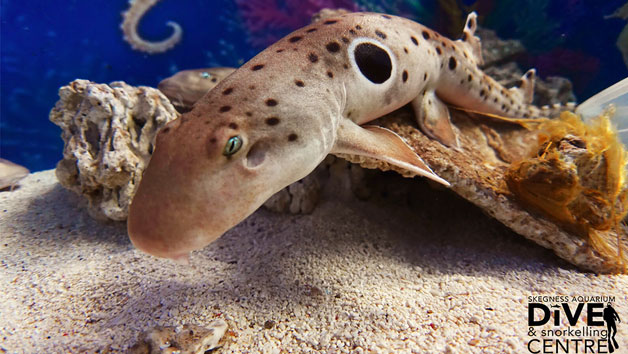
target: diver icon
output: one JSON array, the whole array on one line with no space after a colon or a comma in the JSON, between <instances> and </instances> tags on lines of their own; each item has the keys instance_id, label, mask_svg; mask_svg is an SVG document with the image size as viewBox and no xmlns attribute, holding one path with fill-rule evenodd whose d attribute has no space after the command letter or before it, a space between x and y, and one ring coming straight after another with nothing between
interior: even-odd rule
<instances>
[{"instance_id":1,"label":"diver icon","mask_svg":"<svg viewBox=\"0 0 628 354\"><path fill-rule=\"evenodd\" d=\"M615 321L622 322L619 316L613 307L612 307L610 301L603 311L603 319L605 320L607 327L607 332L608 332L607 336L609 349L610 353L613 353L618 348L618 344L615 338L617 331L616 325Z\"/></svg>"}]
</instances>

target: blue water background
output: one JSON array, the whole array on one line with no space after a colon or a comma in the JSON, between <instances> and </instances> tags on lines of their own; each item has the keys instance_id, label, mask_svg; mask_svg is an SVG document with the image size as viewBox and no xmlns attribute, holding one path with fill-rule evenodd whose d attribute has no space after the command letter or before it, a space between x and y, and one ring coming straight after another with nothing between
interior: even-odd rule
<instances>
[{"instance_id":1,"label":"blue water background","mask_svg":"<svg viewBox=\"0 0 628 354\"><path fill-rule=\"evenodd\" d=\"M269 23L267 33L252 33L245 22L246 15L234 0L162 0L141 21L140 32L145 39L160 40L170 35L171 29L164 24L170 20L178 22L184 30L182 42L164 54L150 55L135 51L123 40L120 28L121 14L129 6L126 1L100 0L36 0L30 1L0 0L0 156L26 166L33 171L52 168L62 156L62 142L59 128L48 121L48 113L58 99L58 88L77 78L87 79L100 83L122 80L132 85L156 86L160 80L179 70L211 66L238 66L263 49L268 33L278 37L294 30ZM495 29L502 38L519 38L530 51L519 60L524 69L531 65L537 66L540 76L561 75L572 79L577 97L582 100L627 76L628 71L614 42L627 22L620 19L604 20L603 16L611 13L623 4L625 0L566 0L484 1L462 0L457 3L462 10L477 4L483 26ZM464 20L465 10L459 15L444 5L453 1L355 1L362 9L385 11L410 17L449 35L457 36L453 29ZM257 0L280 11L296 2L287 0ZM308 0L309 4L347 3L351 1L322 1ZM304 26L310 14L300 14ZM481 7L492 8L491 13L481 13Z\"/></svg>"}]
</instances>

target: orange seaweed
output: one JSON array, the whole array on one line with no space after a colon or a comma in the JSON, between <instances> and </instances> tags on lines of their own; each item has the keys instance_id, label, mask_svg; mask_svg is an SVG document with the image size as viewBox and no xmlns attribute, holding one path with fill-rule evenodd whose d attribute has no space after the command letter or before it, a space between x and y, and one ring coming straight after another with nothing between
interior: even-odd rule
<instances>
[{"instance_id":1,"label":"orange seaweed","mask_svg":"<svg viewBox=\"0 0 628 354\"><path fill-rule=\"evenodd\" d=\"M620 264L625 268L626 264L622 250L622 239L626 236L621 224L628 212L628 189L626 178L626 168L627 156L625 147L618 138L617 131L610 121L615 109L611 107L598 117L585 124L578 115L568 112L563 112L559 119L543 121L538 128L538 145L533 148L529 157L512 164L506 174L506 182L510 190L523 204L548 216L561 224L565 229L582 237L586 237L593 248L600 253L611 256L617 256ZM608 231L615 231L617 238L616 242L608 238Z\"/></svg>"}]
</instances>

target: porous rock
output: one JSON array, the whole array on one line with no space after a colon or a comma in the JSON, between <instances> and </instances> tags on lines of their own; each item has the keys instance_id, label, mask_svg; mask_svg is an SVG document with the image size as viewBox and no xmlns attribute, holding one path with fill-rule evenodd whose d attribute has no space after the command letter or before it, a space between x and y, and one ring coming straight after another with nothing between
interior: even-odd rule
<instances>
[{"instance_id":1,"label":"porous rock","mask_svg":"<svg viewBox=\"0 0 628 354\"><path fill-rule=\"evenodd\" d=\"M126 220L129 205L152 153L155 135L160 128L170 121L177 118L178 114L165 96L157 90L149 87L134 87L122 82L113 82L109 84L98 84L85 80L76 80L58 90L60 99L50 113L50 120L61 128L64 145L63 159L57 164L56 175L62 185L87 199L89 212L94 217L101 219Z\"/></svg>"}]
</instances>

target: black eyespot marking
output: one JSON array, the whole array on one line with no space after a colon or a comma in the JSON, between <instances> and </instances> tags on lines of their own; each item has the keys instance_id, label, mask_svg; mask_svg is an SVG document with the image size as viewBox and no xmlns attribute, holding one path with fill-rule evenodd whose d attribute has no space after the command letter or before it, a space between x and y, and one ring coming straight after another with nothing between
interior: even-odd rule
<instances>
[{"instance_id":1,"label":"black eyespot marking","mask_svg":"<svg viewBox=\"0 0 628 354\"><path fill-rule=\"evenodd\" d=\"M347 64L343 64L343 68L346 69L350 68L349 67Z\"/></svg>"},{"instance_id":2,"label":"black eyespot marking","mask_svg":"<svg viewBox=\"0 0 628 354\"><path fill-rule=\"evenodd\" d=\"M327 75L329 78L333 78L334 76L332 72L330 70L329 72L328 70Z\"/></svg>"},{"instance_id":3,"label":"black eyespot marking","mask_svg":"<svg viewBox=\"0 0 628 354\"><path fill-rule=\"evenodd\" d=\"M324 22L325 25L329 25L334 24L338 22L337 20L328 20Z\"/></svg>"},{"instance_id":4,"label":"black eyespot marking","mask_svg":"<svg viewBox=\"0 0 628 354\"><path fill-rule=\"evenodd\" d=\"M216 83L217 81L217 79L216 78L212 78L211 81L211 82Z\"/></svg>"},{"instance_id":5,"label":"black eyespot marking","mask_svg":"<svg viewBox=\"0 0 628 354\"><path fill-rule=\"evenodd\" d=\"M495 103L499 102L498 101L498 99L496 96L493 101Z\"/></svg>"},{"instance_id":6,"label":"black eyespot marking","mask_svg":"<svg viewBox=\"0 0 628 354\"><path fill-rule=\"evenodd\" d=\"M503 110L507 109L506 108L505 104L502 104L501 109Z\"/></svg>"},{"instance_id":7,"label":"black eyespot marking","mask_svg":"<svg viewBox=\"0 0 628 354\"><path fill-rule=\"evenodd\" d=\"M216 143L217 141L217 140L215 137L210 139L210 143Z\"/></svg>"},{"instance_id":8,"label":"black eyespot marking","mask_svg":"<svg viewBox=\"0 0 628 354\"><path fill-rule=\"evenodd\" d=\"M330 43L326 44L326 48L329 52L334 53L338 52L340 49L340 45L336 42L328 42Z\"/></svg>"},{"instance_id":9,"label":"black eyespot marking","mask_svg":"<svg viewBox=\"0 0 628 354\"><path fill-rule=\"evenodd\" d=\"M451 70L455 70L456 66L457 66L457 62L455 58L454 57L450 57L449 62L449 69Z\"/></svg>"},{"instance_id":10,"label":"black eyespot marking","mask_svg":"<svg viewBox=\"0 0 628 354\"><path fill-rule=\"evenodd\" d=\"M436 51L438 55L441 55L442 53L442 51L440 47L436 47Z\"/></svg>"},{"instance_id":11,"label":"black eyespot marking","mask_svg":"<svg viewBox=\"0 0 628 354\"><path fill-rule=\"evenodd\" d=\"M390 20L392 19L392 17L387 15L382 15L383 18Z\"/></svg>"},{"instance_id":12,"label":"black eyespot marking","mask_svg":"<svg viewBox=\"0 0 628 354\"><path fill-rule=\"evenodd\" d=\"M404 47L404 51L407 55L409 53L407 48Z\"/></svg>"},{"instance_id":13,"label":"black eyespot marking","mask_svg":"<svg viewBox=\"0 0 628 354\"><path fill-rule=\"evenodd\" d=\"M355 61L362 74L369 80L374 83L379 84L383 83L390 78L392 70L392 64L391 59L387 52L381 48L371 43L362 43L357 45L354 51Z\"/></svg>"},{"instance_id":14,"label":"black eyespot marking","mask_svg":"<svg viewBox=\"0 0 628 354\"><path fill-rule=\"evenodd\" d=\"M170 129L171 128L167 127L161 130L163 131L160 131L164 134L168 133L170 130Z\"/></svg>"},{"instance_id":15,"label":"black eyespot marking","mask_svg":"<svg viewBox=\"0 0 628 354\"><path fill-rule=\"evenodd\" d=\"M288 136L288 140L292 142L293 141L297 140L298 136L297 134L293 133Z\"/></svg>"},{"instance_id":16,"label":"black eyespot marking","mask_svg":"<svg viewBox=\"0 0 628 354\"><path fill-rule=\"evenodd\" d=\"M402 74L402 79L404 83L407 81L408 77L408 73L405 69Z\"/></svg>"},{"instance_id":17,"label":"black eyespot marking","mask_svg":"<svg viewBox=\"0 0 628 354\"><path fill-rule=\"evenodd\" d=\"M289 37L289 42L294 43L299 41L303 38L300 36L294 36L290 38Z\"/></svg>"},{"instance_id":18,"label":"black eyespot marking","mask_svg":"<svg viewBox=\"0 0 628 354\"><path fill-rule=\"evenodd\" d=\"M270 117L265 120L265 123L270 126L274 126L278 124L279 124L280 120L278 118L274 117Z\"/></svg>"},{"instance_id":19,"label":"black eyespot marking","mask_svg":"<svg viewBox=\"0 0 628 354\"><path fill-rule=\"evenodd\" d=\"M426 73L424 73L424 77L423 80L426 81L428 77L428 74Z\"/></svg>"},{"instance_id":20,"label":"black eyespot marking","mask_svg":"<svg viewBox=\"0 0 628 354\"><path fill-rule=\"evenodd\" d=\"M480 92L480 96L484 96L486 94L485 90L482 89Z\"/></svg>"},{"instance_id":21,"label":"black eyespot marking","mask_svg":"<svg viewBox=\"0 0 628 354\"><path fill-rule=\"evenodd\" d=\"M413 36L410 37L414 45L418 46L418 44L419 44L417 39Z\"/></svg>"},{"instance_id":22,"label":"black eyespot marking","mask_svg":"<svg viewBox=\"0 0 628 354\"><path fill-rule=\"evenodd\" d=\"M426 31L424 31L423 30L422 35L426 40L430 38L430 34Z\"/></svg>"},{"instance_id":23,"label":"black eyespot marking","mask_svg":"<svg viewBox=\"0 0 628 354\"><path fill-rule=\"evenodd\" d=\"M237 129L238 127L239 126L235 123L233 122L229 124L229 128L233 129Z\"/></svg>"},{"instance_id":24,"label":"black eyespot marking","mask_svg":"<svg viewBox=\"0 0 628 354\"><path fill-rule=\"evenodd\" d=\"M356 30L360 30L363 28L359 25L356 25L355 28Z\"/></svg>"},{"instance_id":25,"label":"black eyespot marking","mask_svg":"<svg viewBox=\"0 0 628 354\"><path fill-rule=\"evenodd\" d=\"M342 37L341 40L345 43L349 43L350 41L348 38L344 37Z\"/></svg>"},{"instance_id":26,"label":"black eyespot marking","mask_svg":"<svg viewBox=\"0 0 628 354\"><path fill-rule=\"evenodd\" d=\"M316 54L312 53L310 53L308 57L309 61L313 63L316 63L318 60L318 56Z\"/></svg>"},{"instance_id":27,"label":"black eyespot marking","mask_svg":"<svg viewBox=\"0 0 628 354\"><path fill-rule=\"evenodd\" d=\"M264 65L263 64L259 64L254 66L250 69L253 71L257 71L262 69L263 67L264 69Z\"/></svg>"},{"instance_id":28,"label":"black eyespot marking","mask_svg":"<svg viewBox=\"0 0 628 354\"><path fill-rule=\"evenodd\" d=\"M253 115L252 112L246 112L246 114L245 112L246 116L251 117Z\"/></svg>"},{"instance_id":29,"label":"black eyespot marking","mask_svg":"<svg viewBox=\"0 0 628 354\"><path fill-rule=\"evenodd\" d=\"M444 48L447 48L447 44L443 41L441 43Z\"/></svg>"},{"instance_id":30,"label":"black eyespot marking","mask_svg":"<svg viewBox=\"0 0 628 354\"><path fill-rule=\"evenodd\" d=\"M232 107L230 106L222 106L221 108L220 106L219 112L223 113L226 112L230 111Z\"/></svg>"},{"instance_id":31,"label":"black eyespot marking","mask_svg":"<svg viewBox=\"0 0 628 354\"><path fill-rule=\"evenodd\" d=\"M384 33L378 30L376 30L375 33L377 36L383 39L386 39L387 37L388 36Z\"/></svg>"},{"instance_id":32,"label":"black eyespot marking","mask_svg":"<svg viewBox=\"0 0 628 354\"><path fill-rule=\"evenodd\" d=\"M304 82L300 80L296 80L295 82L296 86L300 87L304 87L305 86Z\"/></svg>"},{"instance_id":33,"label":"black eyespot marking","mask_svg":"<svg viewBox=\"0 0 628 354\"><path fill-rule=\"evenodd\" d=\"M279 103L274 99L269 99L265 101L266 105L269 106L275 106Z\"/></svg>"},{"instance_id":34,"label":"black eyespot marking","mask_svg":"<svg viewBox=\"0 0 628 354\"><path fill-rule=\"evenodd\" d=\"M349 31L352 35L356 35L357 33L354 29L350 29Z\"/></svg>"},{"instance_id":35,"label":"black eyespot marking","mask_svg":"<svg viewBox=\"0 0 628 354\"><path fill-rule=\"evenodd\" d=\"M468 59L468 56L466 52L463 52L463 56Z\"/></svg>"},{"instance_id":36,"label":"black eyespot marking","mask_svg":"<svg viewBox=\"0 0 628 354\"><path fill-rule=\"evenodd\" d=\"M224 95L228 95L232 93L233 92L233 88L229 88L225 89L222 93Z\"/></svg>"},{"instance_id":37,"label":"black eyespot marking","mask_svg":"<svg viewBox=\"0 0 628 354\"><path fill-rule=\"evenodd\" d=\"M312 28L310 29L309 29L305 32L310 33L317 31L317 28Z\"/></svg>"},{"instance_id":38,"label":"black eyespot marking","mask_svg":"<svg viewBox=\"0 0 628 354\"><path fill-rule=\"evenodd\" d=\"M276 50L276 53L280 53L284 51L284 49L280 49Z\"/></svg>"},{"instance_id":39,"label":"black eyespot marking","mask_svg":"<svg viewBox=\"0 0 628 354\"><path fill-rule=\"evenodd\" d=\"M247 88L251 89L249 90L253 90L257 87L255 85L251 85Z\"/></svg>"},{"instance_id":40,"label":"black eyespot marking","mask_svg":"<svg viewBox=\"0 0 628 354\"><path fill-rule=\"evenodd\" d=\"M470 82L473 80L473 76L472 75L468 75L467 81Z\"/></svg>"}]
</instances>

